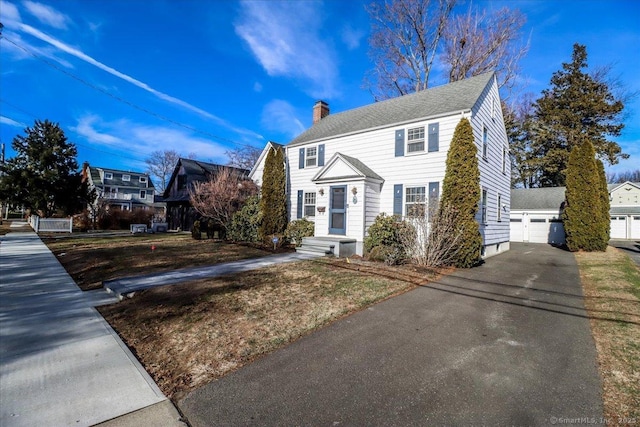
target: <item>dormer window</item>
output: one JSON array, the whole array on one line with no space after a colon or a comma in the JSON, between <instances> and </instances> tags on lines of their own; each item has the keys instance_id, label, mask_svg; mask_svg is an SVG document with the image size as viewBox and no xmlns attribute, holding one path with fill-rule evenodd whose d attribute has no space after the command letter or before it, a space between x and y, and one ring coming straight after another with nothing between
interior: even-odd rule
<instances>
[{"instance_id":1,"label":"dormer window","mask_svg":"<svg viewBox=\"0 0 640 427\"><path fill-rule=\"evenodd\" d=\"M425 131L424 127L420 127L416 128L408 129L407 134L407 153L420 152L424 152L425 148Z\"/></svg>"},{"instance_id":2,"label":"dormer window","mask_svg":"<svg viewBox=\"0 0 640 427\"><path fill-rule=\"evenodd\" d=\"M312 167L317 165L317 147L308 147L306 150L306 154L305 167Z\"/></svg>"},{"instance_id":3,"label":"dormer window","mask_svg":"<svg viewBox=\"0 0 640 427\"><path fill-rule=\"evenodd\" d=\"M142 176L140 177L139 178L139 182L142 183L147 183L147 178Z\"/></svg>"},{"instance_id":4,"label":"dormer window","mask_svg":"<svg viewBox=\"0 0 640 427\"><path fill-rule=\"evenodd\" d=\"M104 175L104 179L109 179L109 180L113 179L113 174L108 172L105 172Z\"/></svg>"},{"instance_id":5,"label":"dormer window","mask_svg":"<svg viewBox=\"0 0 640 427\"><path fill-rule=\"evenodd\" d=\"M122 181L130 181L131 177L131 176L127 174L123 174L122 177Z\"/></svg>"}]
</instances>

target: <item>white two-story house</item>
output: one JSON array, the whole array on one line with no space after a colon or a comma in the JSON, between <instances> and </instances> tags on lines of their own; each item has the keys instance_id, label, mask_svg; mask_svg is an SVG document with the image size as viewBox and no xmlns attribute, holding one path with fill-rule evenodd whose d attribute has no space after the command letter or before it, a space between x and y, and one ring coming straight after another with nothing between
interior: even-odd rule
<instances>
[{"instance_id":1,"label":"white two-story house","mask_svg":"<svg viewBox=\"0 0 640 427\"><path fill-rule=\"evenodd\" d=\"M147 210L153 210L159 207L154 202L155 188L147 173L126 171L109 168L91 166L87 162L83 166L83 179L88 181L90 188L95 189L97 197L96 203L103 203L114 209L129 211L138 209Z\"/></svg>"},{"instance_id":2,"label":"white two-story house","mask_svg":"<svg viewBox=\"0 0 640 427\"><path fill-rule=\"evenodd\" d=\"M463 117L469 119L473 129L479 163L481 192L477 217L483 239L483 257L509 250L510 159L497 82L493 72L475 77L335 114L329 114L329 106L321 100L313 108L313 126L285 145L290 219L305 218L315 222L315 236L354 240L355 253L363 255L363 242L369 227L381 212L406 218L414 212L428 212L429 204L438 203L445 172L447 154L455 128ZM250 176L258 182L263 166L259 162ZM265 150L273 148L273 144L268 144Z\"/></svg>"}]
</instances>

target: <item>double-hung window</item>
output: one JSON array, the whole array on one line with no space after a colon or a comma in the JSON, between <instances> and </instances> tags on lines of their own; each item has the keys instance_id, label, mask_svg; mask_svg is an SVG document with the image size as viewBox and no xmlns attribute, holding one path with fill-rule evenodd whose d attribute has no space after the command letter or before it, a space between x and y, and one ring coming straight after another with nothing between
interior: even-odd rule
<instances>
[{"instance_id":1,"label":"double-hung window","mask_svg":"<svg viewBox=\"0 0 640 427\"><path fill-rule=\"evenodd\" d=\"M104 177L104 179L113 179L113 174L108 172L105 172Z\"/></svg>"},{"instance_id":2,"label":"double-hung window","mask_svg":"<svg viewBox=\"0 0 640 427\"><path fill-rule=\"evenodd\" d=\"M314 192L308 192L304 194L304 215L307 217L315 217L316 199L316 193Z\"/></svg>"},{"instance_id":3,"label":"double-hung window","mask_svg":"<svg viewBox=\"0 0 640 427\"><path fill-rule=\"evenodd\" d=\"M142 183L147 183L147 179L146 177L140 176L139 178L139 182Z\"/></svg>"},{"instance_id":4,"label":"double-hung window","mask_svg":"<svg viewBox=\"0 0 640 427\"><path fill-rule=\"evenodd\" d=\"M146 190L140 190L139 194L139 198L145 200L147 195L146 192Z\"/></svg>"},{"instance_id":5,"label":"double-hung window","mask_svg":"<svg viewBox=\"0 0 640 427\"><path fill-rule=\"evenodd\" d=\"M482 189L481 208L481 223L486 225L487 221L487 190Z\"/></svg>"},{"instance_id":6,"label":"double-hung window","mask_svg":"<svg viewBox=\"0 0 640 427\"><path fill-rule=\"evenodd\" d=\"M122 177L122 181L130 181L131 177L129 174L123 174Z\"/></svg>"},{"instance_id":7,"label":"double-hung window","mask_svg":"<svg viewBox=\"0 0 640 427\"><path fill-rule=\"evenodd\" d=\"M305 167L313 167L317 165L317 147L309 147L307 148L306 149L306 154Z\"/></svg>"},{"instance_id":8,"label":"double-hung window","mask_svg":"<svg viewBox=\"0 0 640 427\"><path fill-rule=\"evenodd\" d=\"M407 134L407 153L424 152L425 148L425 128L423 127L408 129Z\"/></svg>"},{"instance_id":9,"label":"double-hung window","mask_svg":"<svg viewBox=\"0 0 640 427\"><path fill-rule=\"evenodd\" d=\"M488 131L486 127L483 127L482 144L482 155L483 159L487 160L488 146Z\"/></svg>"},{"instance_id":10,"label":"double-hung window","mask_svg":"<svg viewBox=\"0 0 640 427\"><path fill-rule=\"evenodd\" d=\"M408 217L421 217L425 216L426 210L426 197L425 186L421 187L412 187L406 188L405 199L405 215Z\"/></svg>"}]
</instances>

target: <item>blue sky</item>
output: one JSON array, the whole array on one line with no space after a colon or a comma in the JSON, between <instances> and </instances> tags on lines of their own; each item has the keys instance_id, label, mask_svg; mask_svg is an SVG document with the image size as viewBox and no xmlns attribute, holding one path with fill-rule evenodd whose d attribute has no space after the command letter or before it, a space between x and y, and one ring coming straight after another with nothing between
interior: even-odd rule
<instances>
[{"instance_id":1,"label":"blue sky","mask_svg":"<svg viewBox=\"0 0 640 427\"><path fill-rule=\"evenodd\" d=\"M100 1L96 0L12 1L0 0L0 20L5 26L0 46L0 139L7 147L7 158L14 156L10 142L38 117L60 123L70 141L78 145L78 162L88 161L95 165L138 171L145 169L144 160L151 151L169 148L205 161L226 162L224 151L239 145L262 147L269 140L286 143L311 124L312 105L320 98L328 102L333 113L372 103L374 98L362 86L363 77L372 65L368 56L369 17L363 6L369 2L349 1L269 1L239 2L206 0ZM613 73L630 90L640 90L640 0L573 0L553 1L531 0L495 1L475 0L474 5L491 10L505 6L519 9L528 17L523 36L530 41L530 51L521 63L522 91L538 95L563 62L570 62L573 42L587 45L589 67L613 64ZM626 106L625 129L618 142L631 157L608 171L620 171L640 168L640 96ZM435 84L445 83L443 75L432 76Z\"/></svg>"}]
</instances>

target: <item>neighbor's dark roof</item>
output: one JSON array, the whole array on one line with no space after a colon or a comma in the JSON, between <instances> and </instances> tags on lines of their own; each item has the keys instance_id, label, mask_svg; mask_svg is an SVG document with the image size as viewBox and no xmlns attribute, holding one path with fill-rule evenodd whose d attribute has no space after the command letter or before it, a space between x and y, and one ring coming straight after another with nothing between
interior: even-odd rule
<instances>
[{"instance_id":1,"label":"neighbor's dark roof","mask_svg":"<svg viewBox=\"0 0 640 427\"><path fill-rule=\"evenodd\" d=\"M93 184L99 186L113 186L134 188L147 189L155 189L154 185L147 173L141 172L129 171L93 166L88 166ZM103 180L100 175L100 169L104 172L113 174L113 178L108 180ZM130 181L122 181L122 174L131 176ZM147 183L139 183L139 177L147 177Z\"/></svg>"},{"instance_id":2,"label":"neighbor's dark roof","mask_svg":"<svg viewBox=\"0 0 640 427\"><path fill-rule=\"evenodd\" d=\"M534 188L512 189L511 192L511 210L556 209L560 209L561 206L565 199L565 187L547 187L545 188Z\"/></svg>"},{"instance_id":3,"label":"neighbor's dark roof","mask_svg":"<svg viewBox=\"0 0 640 427\"><path fill-rule=\"evenodd\" d=\"M494 77L494 73L490 72L481 75L407 95L375 103L347 111L326 116L300 135L292 140L288 145L295 145L379 127L442 115L448 113L469 110L475 105L484 90Z\"/></svg>"}]
</instances>

